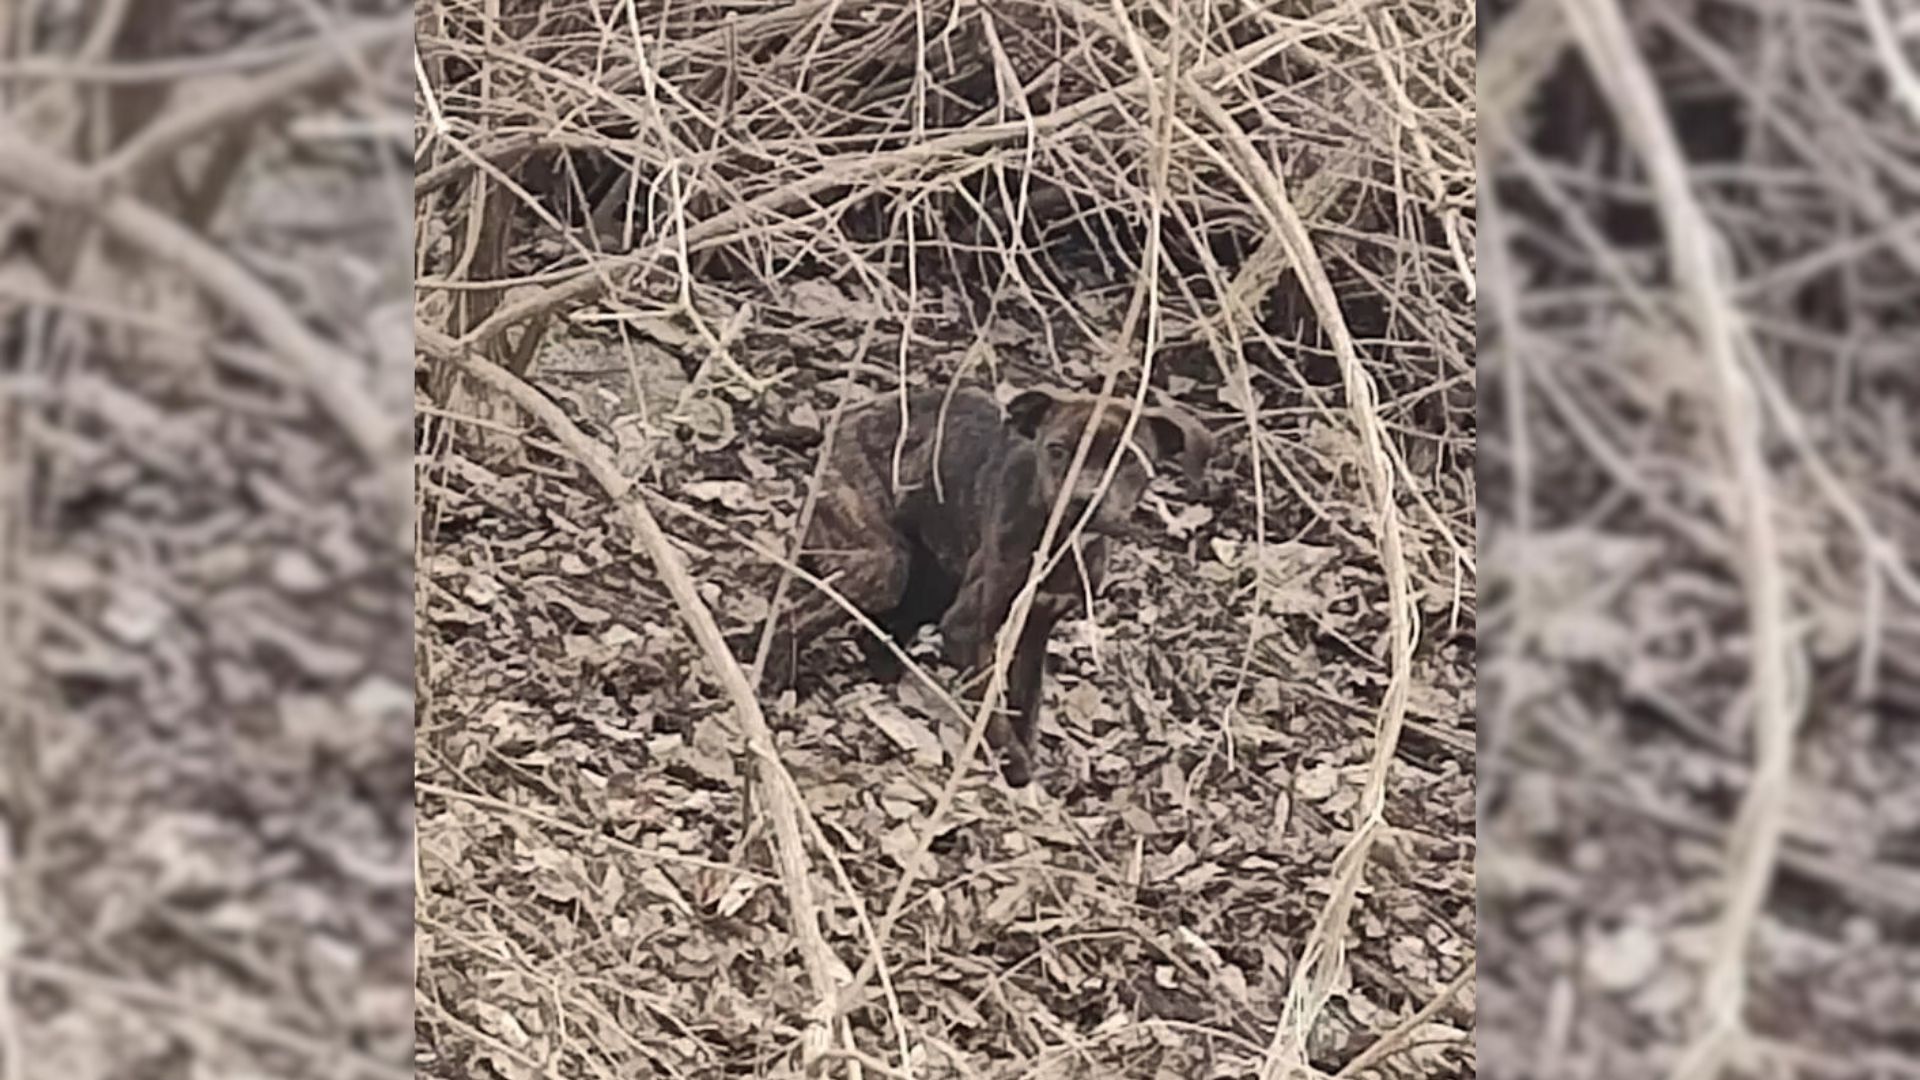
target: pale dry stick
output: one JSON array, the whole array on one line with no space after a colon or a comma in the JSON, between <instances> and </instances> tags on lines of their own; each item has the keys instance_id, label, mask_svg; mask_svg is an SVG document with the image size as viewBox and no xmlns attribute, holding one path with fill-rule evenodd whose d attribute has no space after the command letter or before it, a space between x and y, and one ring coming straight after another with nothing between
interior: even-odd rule
<instances>
[{"instance_id":1,"label":"pale dry stick","mask_svg":"<svg viewBox=\"0 0 1920 1080\"><path fill-rule=\"evenodd\" d=\"M1884 4L1887 0L1857 0L1875 51L1893 92L1916 125L1920 125L1920 77L1906 58L1900 36Z\"/></svg>"},{"instance_id":2,"label":"pale dry stick","mask_svg":"<svg viewBox=\"0 0 1920 1080\"><path fill-rule=\"evenodd\" d=\"M20 934L13 907L18 872L13 849L13 834L25 821L24 793L15 790L24 774L33 767L30 756L23 768L21 750L28 746L30 717L27 711L28 689L24 658L32 633L25 605L18 602L18 592L23 591L27 577L27 522L31 519L26 446L25 404L0 382L0 695L0 734L13 760L0 773L0 825L0 1080L23 1080L25 1064L9 964L19 948ZM13 318L0 303L0 321Z\"/></svg>"},{"instance_id":3,"label":"pale dry stick","mask_svg":"<svg viewBox=\"0 0 1920 1080\"><path fill-rule=\"evenodd\" d=\"M412 56L416 85L431 121L430 132L445 139L450 133L451 128L425 68L423 57L416 43ZM417 154L425 154L427 140L423 140ZM420 185L416 183L416 200L426 193L420 190Z\"/></svg>"},{"instance_id":4,"label":"pale dry stick","mask_svg":"<svg viewBox=\"0 0 1920 1080\"><path fill-rule=\"evenodd\" d=\"M1859 1080L1862 1076L1878 1080L1920 1080L1920 1059L1889 1044L1885 1049L1854 1044L1846 1054L1836 1054L1830 1041L1810 1033L1800 1037L1809 1041L1802 1043L1761 1035L1751 1038L1756 1061L1756 1076L1795 1077L1799 1080Z\"/></svg>"},{"instance_id":5,"label":"pale dry stick","mask_svg":"<svg viewBox=\"0 0 1920 1080\"><path fill-rule=\"evenodd\" d=\"M1361 442L1388 595L1389 672L1372 759L1359 804L1360 825L1336 861L1331 894L1313 930L1302 945L1281 1018L1261 1072L1263 1080L1278 1080L1306 1066L1306 1037L1343 969L1344 938L1372 841L1384 826L1385 784L1405 718L1417 626L1394 489L1392 461L1384 446L1387 438L1377 414L1375 385L1362 363L1323 264L1277 170L1261 157L1225 109L1198 85L1188 80L1185 93L1217 129L1256 186L1248 193L1284 243L1339 364L1348 407Z\"/></svg>"},{"instance_id":6,"label":"pale dry stick","mask_svg":"<svg viewBox=\"0 0 1920 1080\"><path fill-rule=\"evenodd\" d=\"M1370 486L1388 589L1390 671L1373 758L1361 800L1362 823L1336 863L1333 891L1319 921L1303 946L1282 1019L1262 1070L1263 1080L1274 1080L1305 1067L1305 1038L1340 972L1344 934L1373 838L1383 826L1386 776L1404 723L1414 638L1417 633L1393 484L1394 470L1376 410L1373 382L1361 363L1335 293L1280 175L1259 153L1225 108L1189 75L1178 80L1182 92L1214 127L1252 184L1247 190L1255 208L1283 241L1326 333L1332 339L1346 394L1370 474Z\"/></svg>"},{"instance_id":7,"label":"pale dry stick","mask_svg":"<svg viewBox=\"0 0 1920 1080\"><path fill-rule=\"evenodd\" d=\"M1717 388L1716 403L1733 468L1738 502L1727 517L1743 531L1744 566L1733 568L1745 587L1752 644L1750 669L1756 764L1728 849L1728 897L1702 992L1707 1024L1669 1074L1677 1080L1705 1080L1718 1075L1743 1034L1749 948L1779 857L1790 787L1796 707L1788 673L1796 658L1788 637L1786 586L1774 523L1758 404L1737 350L1740 315L1729 298L1714 235L1691 190L1684 157L1652 77L1614 0L1562 0L1587 60L1648 173L1672 253L1672 269L1685 294Z\"/></svg>"},{"instance_id":8,"label":"pale dry stick","mask_svg":"<svg viewBox=\"0 0 1920 1080\"><path fill-rule=\"evenodd\" d=\"M385 142L402 151L410 149L414 142L415 120L405 113L391 113L381 116L362 118L337 118L326 116L297 117L289 123L287 131L294 141L307 144Z\"/></svg>"},{"instance_id":9,"label":"pale dry stick","mask_svg":"<svg viewBox=\"0 0 1920 1080\"><path fill-rule=\"evenodd\" d=\"M227 1012L205 1004L187 994L91 972L55 962L15 956L0 975L61 987L65 991L157 1011L205 1024L244 1039L287 1052L318 1065L346 1066L345 1075L401 1079L413 1077L412 1069L383 1061L342 1042L333 1042L267 1023L236 1018Z\"/></svg>"},{"instance_id":10,"label":"pale dry stick","mask_svg":"<svg viewBox=\"0 0 1920 1080\"><path fill-rule=\"evenodd\" d=\"M1001 142L1054 132L1118 105L1145 91L1137 80L1077 101L1047 114L1009 122L964 129L931 138L918 145L880 153L863 150L825 159L813 175L731 205L728 209L687 227L685 240L689 250L698 250L752 223L765 212L796 203L820 191L899 168L971 152ZM482 346L527 319L567 303L592 299L602 284L591 272L577 272L573 277L506 306L460 338L462 346ZM1274 42L1264 40L1209 63L1225 70L1246 54L1263 54L1276 50ZM607 269L654 264L662 250L633 252L610 263ZM1287 44L1295 45L1330 32L1317 27ZM1203 78L1213 74L1212 70L1198 73Z\"/></svg>"},{"instance_id":11,"label":"pale dry stick","mask_svg":"<svg viewBox=\"0 0 1920 1080\"><path fill-rule=\"evenodd\" d=\"M1469 963L1428 1003L1349 1061L1334 1076L1338 1078L1357 1076L1393 1052L1404 1049L1406 1040L1450 1003L1476 974L1476 966Z\"/></svg>"},{"instance_id":12,"label":"pale dry stick","mask_svg":"<svg viewBox=\"0 0 1920 1080\"><path fill-rule=\"evenodd\" d=\"M841 993L840 974L846 968L828 945L821 927L822 910L816 901L800 818L808 814L801 793L780 757L754 691L683 563L629 478L623 475L602 446L586 435L553 401L521 379L452 341L434 340L435 350L454 354L465 371L499 391L542 422L595 479L623 513L670 594L715 675L732 702L750 754L759 762L776 837L776 852L791 923L817 1001L810 1014L803 1058L809 1068L828 1047ZM444 335L428 330L421 338L444 339Z\"/></svg>"},{"instance_id":13,"label":"pale dry stick","mask_svg":"<svg viewBox=\"0 0 1920 1080\"><path fill-rule=\"evenodd\" d=\"M642 90L643 114L649 119L645 129L668 154L667 170L677 184L683 149L671 126L665 122L659 100L662 77L648 57L637 0L625 0L634 66L639 75ZM640 172L638 165L639 152L636 138L634 150L636 162L627 179L626 211L621 215L622 242L629 247L633 247ZM684 202L676 196L673 203L676 228L681 232L680 258L684 269L686 258L684 235ZM587 101L581 101L568 110L568 116L555 124L556 128L579 116L587 108ZM649 188L649 199L657 193L658 178ZM732 199L738 196L729 189L727 193ZM703 170L711 177L711 169ZM697 111L690 115L701 116Z\"/></svg>"},{"instance_id":14,"label":"pale dry stick","mask_svg":"<svg viewBox=\"0 0 1920 1080\"><path fill-rule=\"evenodd\" d=\"M707 349L709 362L717 358L725 369L756 395L762 394L781 378L779 374L765 379L755 376L736 361L728 347L729 343L723 335L715 333L694 302L692 294L693 276L686 240L686 221L685 208L690 195L682 190L680 164L674 161L666 170L669 192L668 202L673 244L672 260L676 271L676 298L672 311L688 322ZM605 289L611 295L613 288L610 279ZM704 379L704 372L695 379Z\"/></svg>"},{"instance_id":15,"label":"pale dry stick","mask_svg":"<svg viewBox=\"0 0 1920 1080\"><path fill-rule=\"evenodd\" d=\"M906 239L907 294L896 356L897 403L899 428L890 457L889 474L891 490L897 498L901 491L901 467L910 428L908 358L919 294L916 221L913 199L909 198L904 212ZM932 479L937 500L944 501L943 471L939 466L939 445L937 440ZM944 432L944 412L942 422L936 429L936 441Z\"/></svg>"},{"instance_id":16,"label":"pale dry stick","mask_svg":"<svg viewBox=\"0 0 1920 1080\"><path fill-rule=\"evenodd\" d=\"M1464 283L1468 302L1473 302L1476 294L1475 276L1460 239L1462 226L1459 208L1450 204L1432 144L1421 123L1421 114L1408 95L1405 87L1380 40L1372 19L1365 19L1362 23L1382 80L1389 89L1396 108L1391 115L1409 134L1419 161L1424 167L1420 175L1427 185L1431 204L1441 219L1449 250L1456 259L1456 272ZM1398 30L1388 18L1386 24L1397 48L1403 45Z\"/></svg>"},{"instance_id":17,"label":"pale dry stick","mask_svg":"<svg viewBox=\"0 0 1920 1080\"><path fill-rule=\"evenodd\" d=\"M914 56L915 68L911 89L912 108L910 141L919 141L924 135L926 124L928 72L926 57L928 46L926 11L926 0L908 0L913 15L915 26ZM951 14L957 16L960 10L957 4Z\"/></svg>"},{"instance_id":18,"label":"pale dry stick","mask_svg":"<svg viewBox=\"0 0 1920 1080\"><path fill-rule=\"evenodd\" d=\"M846 408L858 381L849 370L825 430L822 445L796 527L793 554L781 567L781 574L768 605L769 617L761 633L749 671L750 682L759 685L776 631L781 607L799 562ZM895 1027L902 1062L910 1060L911 1048L902 1009L889 967L878 949L878 940L864 905L855 905L855 917L877 950L873 955L892 1022ZM851 897L858 894L838 859L832 862L837 884ZM806 820L812 841L824 850L830 850L829 840L812 817ZM864 356L872 339L874 325L869 321L852 361L856 366ZM843 1025L843 1041L848 1052L858 1052Z\"/></svg>"},{"instance_id":19,"label":"pale dry stick","mask_svg":"<svg viewBox=\"0 0 1920 1080\"><path fill-rule=\"evenodd\" d=\"M642 84L642 96L648 114L657 119L660 115L659 100L659 85L660 77L647 57L646 42L641 30L641 17L638 8L638 0L625 0L625 7L633 54L633 62Z\"/></svg>"},{"instance_id":20,"label":"pale dry stick","mask_svg":"<svg viewBox=\"0 0 1920 1080\"><path fill-rule=\"evenodd\" d=\"M12 187L47 205L82 212L123 241L157 261L174 266L245 322L259 337L299 371L309 391L334 420L369 465L385 468L395 462L401 428L389 423L364 382L368 365L313 333L287 303L238 262L188 228L130 196L105 193L89 172L7 132L0 131L0 187Z\"/></svg>"},{"instance_id":21,"label":"pale dry stick","mask_svg":"<svg viewBox=\"0 0 1920 1080\"><path fill-rule=\"evenodd\" d=\"M1858 701L1869 701L1877 697L1886 636L1886 589L1883 576L1869 573L1866 580L1862 605L1859 655L1855 667L1854 693Z\"/></svg>"},{"instance_id":22,"label":"pale dry stick","mask_svg":"<svg viewBox=\"0 0 1920 1080\"><path fill-rule=\"evenodd\" d=\"M991 18L981 22L993 62L1000 102L1010 102L1028 131L1021 143L1021 158L1017 193L1007 192L1004 172L998 155L994 156L995 188L1008 219L1007 240L998 244L1003 260L1002 281L1010 278L1031 303L1032 289L1019 268L1020 260L1028 248L1024 232L1031 205L1031 185L1039 148L1038 136L1027 92L1018 82L1014 68ZM1051 341L1051 324L1046 325Z\"/></svg>"}]
</instances>

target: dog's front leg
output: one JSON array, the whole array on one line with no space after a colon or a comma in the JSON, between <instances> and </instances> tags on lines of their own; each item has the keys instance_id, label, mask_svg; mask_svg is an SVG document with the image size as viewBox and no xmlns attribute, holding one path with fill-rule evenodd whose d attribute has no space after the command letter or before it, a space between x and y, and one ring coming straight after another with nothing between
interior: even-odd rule
<instances>
[{"instance_id":1,"label":"dog's front leg","mask_svg":"<svg viewBox=\"0 0 1920 1080\"><path fill-rule=\"evenodd\" d=\"M981 596L983 589L979 584L962 585L953 604L939 621L944 655L948 662L964 674L971 674L980 667L986 634L984 628L984 617L981 613L985 606Z\"/></svg>"},{"instance_id":2,"label":"dog's front leg","mask_svg":"<svg viewBox=\"0 0 1920 1080\"><path fill-rule=\"evenodd\" d=\"M1002 765L1003 775L1011 787L1023 787L1031 781L1037 724L1044 681L1047 645L1055 626L1070 606L1070 602L1043 593L1036 601L1017 643L1009 675L1009 705L1012 716L1010 738L1006 744Z\"/></svg>"},{"instance_id":3,"label":"dog's front leg","mask_svg":"<svg viewBox=\"0 0 1920 1080\"><path fill-rule=\"evenodd\" d=\"M1014 594L1024 583L1026 575L1025 559L1010 565L1000 562L990 553L984 553L972 562L955 601L941 620L941 632L949 661L969 677L987 669L991 660L993 639L1004 624ZM1007 710L996 707L989 718L986 734L989 746L1004 752L1003 773L1014 787L1026 783L1030 772L1026 752ZM1016 682L1008 688L1014 692L1019 676L1017 669L1009 672ZM1010 692L1007 699L1012 702L1017 694ZM1017 652L1014 663L1021 663Z\"/></svg>"},{"instance_id":4,"label":"dog's front leg","mask_svg":"<svg viewBox=\"0 0 1920 1080\"><path fill-rule=\"evenodd\" d=\"M1003 581L1008 575L991 552L982 551L970 561L952 604L942 616L939 624L945 654L949 662L969 676L985 667L992 638L1004 620L1011 594Z\"/></svg>"}]
</instances>

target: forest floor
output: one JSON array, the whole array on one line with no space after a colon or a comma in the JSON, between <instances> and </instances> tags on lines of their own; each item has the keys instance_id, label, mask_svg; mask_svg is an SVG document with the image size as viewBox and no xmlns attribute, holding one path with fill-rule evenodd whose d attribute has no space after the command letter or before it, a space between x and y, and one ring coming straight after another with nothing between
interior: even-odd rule
<instances>
[{"instance_id":1,"label":"forest floor","mask_svg":"<svg viewBox=\"0 0 1920 1080\"><path fill-rule=\"evenodd\" d=\"M1055 634L1036 787L1015 796L988 763L974 762L899 922L881 943L891 987L850 1014L859 1043L905 1053L919 1076L1248 1076L1265 1054L1337 852L1357 823L1380 686L1383 583L1358 500L1313 507L1270 493L1264 550L1256 541L1251 463L1236 409L1176 370L1171 384L1220 434L1221 448L1200 491L1157 480L1133 537L1118 545L1096 614ZM462 1075L469 1058L513 1078L538 1076L543 1063L595 1060L606 1075L765 1075L799 1040L810 998L727 700L613 503L538 431L494 455L445 445L426 472L432 542L421 601L427 696L420 718L421 953L435 957L420 1002L440 1075ZM744 336L732 353L746 372L777 372L778 388L761 393L650 342L633 347L577 331L546 346L533 376L636 474L743 663L749 660L779 572L739 542L788 551L822 432L851 375L872 395L895 345L834 336L855 301L814 282L770 301L820 328L814 336ZM1473 970L1473 671L1472 628L1449 632L1452 597L1422 596L1425 623L1406 734L1387 785L1391 835L1369 869L1345 986L1313 1049L1321 1061L1346 1062ZM965 728L913 682L873 683L845 634L808 647L805 689L765 703L780 755L835 862L816 869L832 948L852 968L876 948L870 936L959 751ZM1301 466L1351 477L1355 443L1341 416L1282 406L1276 422ZM1471 988L1423 1023L1398 1066L1411 1075L1461 1074ZM919 324L913 382L944 386L968 341L957 318ZM977 381L1022 387L1045 379L1025 357L1038 329L1009 328L991 351L1010 360ZM1261 573L1277 601L1257 616L1250 601ZM1092 357L1063 356L1066 371L1092 371ZM925 641L915 655L942 672Z\"/></svg>"}]
</instances>

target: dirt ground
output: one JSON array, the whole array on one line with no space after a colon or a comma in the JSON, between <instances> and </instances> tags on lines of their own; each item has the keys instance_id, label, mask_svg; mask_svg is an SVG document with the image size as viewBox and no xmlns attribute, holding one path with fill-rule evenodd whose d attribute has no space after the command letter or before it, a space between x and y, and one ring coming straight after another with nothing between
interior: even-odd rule
<instances>
[{"instance_id":1,"label":"dirt ground","mask_svg":"<svg viewBox=\"0 0 1920 1080\"><path fill-rule=\"evenodd\" d=\"M891 1000L870 996L850 1017L866 1040L907 1039L924 1075L1239 1076L1262 1056L1341 840L1354 825L1379 674L1382 584L1357 505L1308 508L1274 497L1265 556L1254 545L1247 450L1230 429L1202 491L1160 480L1137 536L1120 545L1094 619L1068 624L1053 648L1037 800L1013 797L990 766L975 762L887 947ZM538 1075L534 1063L592 1059L622 1075L760 1075L794 1048L807 999L728 707L658 581L605 496L530 431L524 456L483 463L449 447L430 473L434 540L422 608L431 704L421 714L422 861L423 1045L439 1076L484 1062L504 1076ZM703 594L748 659L778 573L742 549L741 535L787 550L817 450L789 448L830 419L857 342L766 336L735 352L745 369L782 371L778 390L694 389L673 357L649 349L640 383L692 418L651 438L628 436L644 413L614 341L574 340L534 376L639 467ZM1431 593L1405 748L1392 766L1387 811L1395 832L1371 872L1335 1020L1316 1052L1337 1063L1431 999L1473 962L1473 649L1470 623L1448 632L1449 597ZM838 865L823 879L830 943L854 965L872 948L862 922L883 906L960 746L962 725L914 684L875 685L844 635L807 651L808 692L768 702L778 748ZM1461 1071L1471 1008L1464 1000L1429 1020L1421 1074ZM1351 439L1336 419L1301 414L1291 435L1330 474L1353 470ZM1278 603L1251 622L1246 601L1256 575L1269 574ZM1191 378L1174 377L1206 413L1232 415ZM946 379L933 325L922 381ZM828 311L847 305L809 287L790 302ZM1046 375L1007 363L1004 382L1029 386ZM1006 356L1039 336L1007 330Z\"/></svg>"},{"instance_id":2,"label":"dirt ground","mask_svg":"<svg viewBox=\"0 0 1920 1080\"><path fill-rule=\"evenodd\" d=\"M1471 12L1460 4L1248 6L1178 15L1080 4L796 5L643 8L637 54L623 15L506 4L497 23L444 3L421 8L424 138L416 188L421 276L418 1040L421 1072L437 1076L1273 1077L1297 1058L1321 1074L1460 1076L1473 1074L1474 675ZM1106 379L1196 412L1221 443L1203 483L1157 478L1089 618L1063 625L1052 644L1035 788L1014 796L988 761L960 756L967 727L926 687L874 683L845 634L808 642L797 692L756 696L733 672L750 663L837 409L905 386L1092 389ZM912 649L944 688L958 681L925 638Z\"/></svg>"}]
</instances>

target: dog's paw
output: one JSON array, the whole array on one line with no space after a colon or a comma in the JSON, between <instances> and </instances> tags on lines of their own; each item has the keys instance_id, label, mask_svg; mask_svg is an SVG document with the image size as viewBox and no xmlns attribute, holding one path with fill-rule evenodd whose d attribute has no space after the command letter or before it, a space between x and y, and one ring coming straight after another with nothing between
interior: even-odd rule
<instances>
[{"instance_id":1,"label":"dog's paw","mask_svg":"<svg viewBox=\"0 0 1920 1080\"><path fill-rule=\"evenodd\" d=\"M1019 789L1027 787L1032 781L1032 763L1028 749L1016 740L1009 743L1001 749L1001 758L1002 775L1009 787Z\"/></svg>"},{"instance_id":2,"label":"dog's paw","mask_svg":"<svg viewBox=\"0 0 1920 1080\"><path fill-rule=\"evenodd\" d=\"M888 644L869 634L863 634L859 643L860 650L870 673L876 681L887 683L897 682L905 673L905 666L901 659Z\"/></svg>"}]
</instances>

